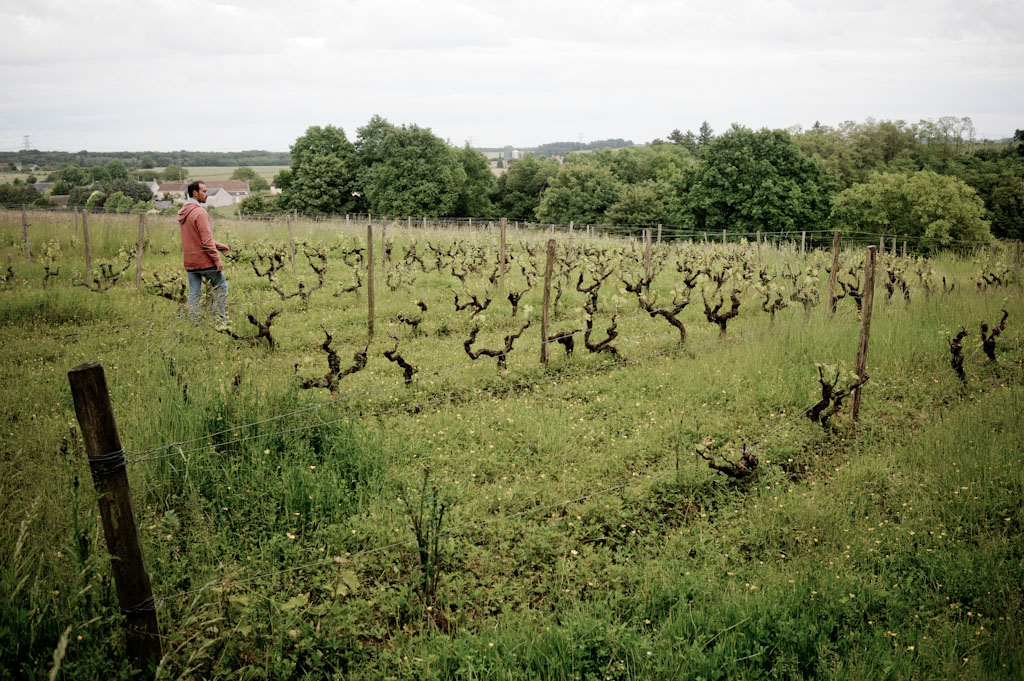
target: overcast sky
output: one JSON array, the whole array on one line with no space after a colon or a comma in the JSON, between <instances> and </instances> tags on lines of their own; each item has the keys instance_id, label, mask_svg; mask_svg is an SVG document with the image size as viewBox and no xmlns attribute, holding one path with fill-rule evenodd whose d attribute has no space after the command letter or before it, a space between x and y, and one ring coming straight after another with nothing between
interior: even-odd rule
<instances>
[{"instance_id":1,"label":"overcast sky","mask_svg":"<svg viewBox=\"0 0 1024 681\"><path fill-rule=\"evenodd\" d=\"M286 150L310 124L342 126L351 140L371 115L430 128L453 144L532 146L551 141L625 138L641 143L708 122L718 132L737 122L752 128L826 125L869 118L914 121L946 115L971 116L980 138L1003 138L1024 127L1024 0L844 0L580 1L538 0L273 0L1 0L0 9L0 151L19 150L28 134L32 147L44 150Z\"/></svg>"}]
</instances>

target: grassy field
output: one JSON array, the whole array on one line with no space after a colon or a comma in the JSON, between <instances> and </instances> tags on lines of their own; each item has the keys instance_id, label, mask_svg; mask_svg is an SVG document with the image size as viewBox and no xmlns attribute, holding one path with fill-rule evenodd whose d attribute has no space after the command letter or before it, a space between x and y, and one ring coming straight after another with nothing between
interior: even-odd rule
<instances>
[{"instance_id":1,"label":"grassy field","mask_svg":"<svg viewBox=\"0 0 1024 681\"><path fill-rule=\"evenodd\" d=\"M387 228L392 260L382 267L378 224L375 258L376 332L367 346L367 284L355 250L365 246L366 224L298 221L296 271L291 273L286 223L214 222L215 238L231 245L229 311L235 336L251 336L273 311L273 344L219 334L209 320L194 327L154 283L180 277L181 253L174 219L150 219L142 294L135 291L135 265L103 293L82 286L83 242L68 215L31 214L32 265L25 263L19 213L0 213L0 238L11 269L0 293L4 451L0 490L0 677L45 678L57 659L61 679L130 678L93 487L77 435L66 372L83 361L102 362L129 462L127 469L164 640L159 678L533 679L1022 678L1024 358L1020 329L1024 308L1011 254L996 247L971 256L881 260L859 424L851 424L848 400L825 428L804 414L822 395L817 365L835 365L841 388L851 382L861 320L851 296L840 300L834 317L825 311L828 253L791 248L678 243L654 250L656 307L685 296L688 267L704 268L679 316L687 335L640 308L638 296L626 289L644 273L642 248L630 240L559 235L555 279L563 290L551 317L554 334L585 328L585 289L602 261L615 269L599 290L591 344L615 324L614 352L589 352L578 333L572 355L553 343L549 365L539 363L545 234L510 231L507 291L524 292L516 315L494 275L497 233ZM91 216L93 258L113 264L138 236L136 216ZM713 307L715 276L742 301L725 334L705 318L702 290ZM338 379L338 392L300 386L326 374L325 329L343 371L366 349L366 367ZM990 363L980 348L979 323L995 326L1004 308L1009 316ZM963 384L950 367L949 333L966 326ZM467 357L469 349L498 349L529 320L501 372L494 357ZM886 295L884 270L904 267L909 297ZM407 386L399 365L383 356L397 344L399 354L418 369ZM760 305L778 293L789 303L771 318ZM284 263L272 282L253 270L265 271L276 252ZM843 271L863 261L863 248L844 251ZM302 299L318 282L319 247L326 255L323 287ZM796 287L810 294L807 308L788 297ZM488 308L455 310L474 296ZM1008 284L977 284L994 273ZM712 469L699 452L738 477Z\"/></svg>"}]
</instances>

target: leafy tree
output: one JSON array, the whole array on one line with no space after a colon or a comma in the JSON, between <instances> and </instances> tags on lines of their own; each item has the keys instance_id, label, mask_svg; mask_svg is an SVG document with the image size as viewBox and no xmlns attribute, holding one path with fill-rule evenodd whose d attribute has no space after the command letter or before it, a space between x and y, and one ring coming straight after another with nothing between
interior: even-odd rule
<instances>
[{"instance_id":1,"label":"leafy tree","mask_svg":"<svg viewBox=\"0 0 1024 681\"><path fill-rule=\"evenodd\" d=\"M558 161L551 159L539 159L530 152L509 164L507 171L498 178L492 196L499 214L505 217L518 220L535 220L537 216L536 211L541 201L542 196L550 181L557 173L560 167Z\"/></svg>"},{"instance_id":2,"label":"leafy tree","mask_svg":"<svg viewBox=\"0 0 1024 681\"><path fill-rule=\"evenodd\" d=\"M127 169L124 164L116 160L112 160L105 165L106 173L106 179L113 180L129 180L129 175Z\"/></svg>"},{"instance_id":3,"label":"leafy tree","mask_svg":"<svg viewBox=\"0 0 1024 681\"><path fill-rule=\"evenodd\" d=\"M250 167L245 166L234 169L230 179L245 181L249 183L250 191L255 192L269 190L270 185L266 180Z\"/></svg>"},{"instance_id":4,"label":"leafy tree","mask_svg":"<svg viewBox=\"0 0 1024 681\"><path fill-rule=\"evenodd\" d=\"M87 201L95 190L89 186L77 186L72 189L69 195L68 201L68 205L81 207L86 205Z\"/></svg>"},{"instance_id":5,"label":"leafy tree","mask_svg":"<svg viewBox=\"0 0 1024 681\"><path fill-rule=\"evenodd\" d=\"M366 173L364 187L368 203L373 212L389 215L446 216L453 214L466 178L466 173L454 150L427 128L404 125L393 129L386 134L378 150L382 160L373 164Z\"/></svg>"},{"instance_id":6,"label":"leafy tree","mask_svg":"<svg viewBox=\"0 0 1024 681\"><path fill-rule=\"evenodd\" d=\"M283 169L274 176L273 182L273 186L278 189L283 190L290 188L294 175L290 169Z\"/></svg>"},{"instance_id":7,"label":"leafy tree","mask_svg":"<svg viewBox=\"0 0 1024 681\"><path fill-rule=\"evenodd\" d=\"M995 237L1013 239L1024 239L1024 179L1006 173L1001 179L1000 184L993 189L989 208L991 219L991 229Z\"/></svg>"},{"instance_id":8,"label":"leafy tree","mask_svg":"<svg viewBox=\"0 0 1024 681\"><path fill-rule=\"evenodd\" d=\"M934 238L936 244L946 245L956 240L986 241L991 238L989 223L984 219L985 209L982 201L971 187L956 178L940 175L928 169L908 175L897 173L879 173L872 176L868 182L856 185L842 192L834 198L831 217L836 227L845 231L885 232L899 236Z\"/></svg>"},{"instance_id":9,"label":"leafy tree","mask_svg":"<svg viewBox=\"0 0 1024 681\"><path fill-rule=\"evenodd\" d=\"M18 185L3 183L0 186L0 205L11 206L16 206L33 203L41 196L34 186L22 184Z\"/></svg>"},{"instance_id":10,"label":"leafy tree","mask_svg":"<svg viewBox=\"0 0 1024 681\"><path fill-rule=\"evenodd\" d=\"M466 179L458 196L453 215L460 217L490 217L493 213L493 205L490 199L490 194L495 185L495 180L488 161L484 155L472 149L468 144L454 152L460 163L465 174Z\"/></svg>"},{"instance_id":11,"label":"leafy tree","mask_svg":"<svg viewBox=\"0 0 1024 681\"><path fill-rule=\"evenodd\" d=\"M73 187L88 184L90 180L90 176L88 172L73 163L65 163L51 177L51 181L62 182L67 184Z\"/></svg>"},{"instance_id":12,"label":"leafy tree","mask_svg":"<svg viewBox=\"0 0 1024 681\"><path fill-rule=\"evenodd\" d=\"M685 134L680 132L679 129L674 129L667 139L675 145L683 147L692 153L696 153L698 145L698 139L691 130L687 130Z\"/></svg>"},{"instance_id":13,"label":"leafy tree","mask_svg":"<svg viewBox=\"0 0 1024 681\"><path fill-rule=\"evenodd\" d=\"M621 185L607 167L596 163L570 162L568 158L548 185L536 210L539 221L562 223L572 221L587 223L607 223L606 211L620 199Z\"/></svg>"},{"instance_id":14,"label":"leafy tree","mask_svg":"<svg viewBox=\"0 0 1024 681\"><path fill-rule=\"evenodd\" d=\"M93 166L88 168L89 178L89 182L94 183L102 182L110 179L105 166Z\"/></svg>"},{"instance_id":15,"label":"leafy tree","mask_svg":"<svg viewBox=\"0 0 1024 681\"><path fill-rule=\"evenodd\" d=\"M633 225L649 225L662 224L666 222L669 214L668 204L672 193L668 184L664 182L648 181L641 184L622 186L619 199L607 209L607 219L614 224Z\"/></svg>"},{"instance_id":16,"label":"leafy tree","mask_svg":"<svg viewBox=\"0 0 1024 681\"><path fill-rule=\"evenodd\" d=\"M737 125L704 147L687 199L696 228L717 231L749 232L760 231L777 232L813 229L821 225L827 216L828 206L822 172L816 163L805 158L786 131L763 129L757 132Z\"/></svg>"},{"instance_id":17,"label":"leafy tree","mask_svg":"<svg viewBox=\"0 0 1024 681\"><path fill-rule=\"evenodd\" d=\"M161 173L161 179L166 182L177 181L182 181L188 178L188 170L180 165L168 164Z\"/></svg>"},{"instance_id":18,"label":"leafy tree","mask_svg":"<svg viewBox=\"0 0 1024 681\"><path fill-rule=\"evenodd\" d=\"M38 178L34 175L30 174L25 179L25 183L29 185L33 185L38 182Z\"/></svg>"},{"instance_id":19,"label":"leafy tree","mask_svg":"<svg viewBox=\"0 0 1024 681\"><path fill-rule=\"evenodd\" d=\"M105 203L107 196L105 193L99 190L93 190L90 194L85 203L85 207L91 208L102 207Z\"/></svg>"},{"instance_id":20,"label":"leafy tree","mask_svg":"<svg viewBox=\"0 0 1024 681\"><path fill-rule=\"evenodd\" d=\"M144 154L138 158L138 168L143 169L152 169L156 167L156 163L152 156Z\"/></svg>"},{"instance_id":21,"label":"leafy tree","mask_svg":"<svg viewBox=\"0 0 1024 681\"><path fill-rule=\"evenodd\" d=\"M282 187L281 202L284 206L306 212L329 213L352 213L356 203L352 193L357 189L356 184L358 165L353 145L348 140L342 128L329 125L324 127L312 126L291 147L291 175L286 187Z\"/></svg>"},{"instance_id":22,"label":"leafy tree","mask_svg":"<svg viewBox=\"0 0 1024 681\"><path fill-rule=\"evenodd\" d=\"M108 213L128 213L136 202L130 197L121 192L115 192L109 196L103 204L104 210Z\"/></svg>"},{"instance_id":23,"label":"leafy tree","mask_svg":"<svg viewBox=\"0 0 1024 681\"><path fill-rule=\"evenodd\" d=\"M61 180L58 180L50 190L50 195L69 195L74 188L73 186L68 183Z\"/></svg>"},{"instance_id":24,"label":"leafy tree","mask_svg":"<svg viewBox=\"0 0 1024 681\"><path fill-rule=\"evenodd\" d=\"M133 202L142 201L151 201L153 198L153 194L148 185L141 183L125 179L119 179L101 183L99 187L104 193L108 195L119 192L131 198Z\"/></svg>"}]
</instances>

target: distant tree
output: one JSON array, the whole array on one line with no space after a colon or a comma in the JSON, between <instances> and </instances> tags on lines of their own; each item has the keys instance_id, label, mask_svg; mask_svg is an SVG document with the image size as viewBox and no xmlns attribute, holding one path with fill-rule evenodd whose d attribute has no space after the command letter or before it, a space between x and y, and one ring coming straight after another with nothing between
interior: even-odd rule
<instances>
[{"instance_id":1,"label":"distant tree","mask_svg":"<svg viewBox=\"0 0 1024 681\"><path fill-rule=\"evenodd\" d=\"M73 187L85 185L89 183L90 179L89 173L73 163L66 163L61 166L52 177L52 181L63 182Z\"/></svg>"},{"instance_id":2,"label":"distant tree","mask_svg":"<svg viewBox=\"0 0 1024 681\"><path fill-rule=\"evenodd\" d=\"M757 132L737 125L704 147L687 199L695 228L718 231L749 232L762 231L775 232L814 229L822 225L828 214L828 202L822 172L816 163L806 158L785 131L763 129Z\"/></svg>"},{"instance_id":3,"label":"distant tree","mask_svg":"<svg viewBox=\"0 0 1024 681\"><path fill-rule=\"evenodd\" d=\"M560 166L556 160L536 158L532 153L528 153L508 165L507 171L498 178L492 197L497 211L501 216L518 220L536 220L536 212L548 183L557 173Z\"/></svg>"},{"instance_id":4,"label":"distant tree","mask_svg":"<svg viewBox=\"0 0 1024 681\"><path fill-rule=\"evenodd\" d=\"M470 147L468 142L463 148L456 150L455 154L461 165L466 177L465 181L459 193L453 214L458 217L490 217L493 213L493 205L490 199L490 195L495 185L495 179L487 159L484 155Z\"/></svg>"},{"instance_id":5,"label":"distant tree","mask_svg":"<svg viewBox=\"0 0 1024 681\"><path fill-rule=\"evenodd\" d=\"M74 188L71 184L61 180L58 180L50 190L51 195L69 195Z\"/></svg>"},{"instance_id":6,"label":"distant tree","mask_svg":"<svg viewBox=\"0 0 1024 681\"><path fill-rule=\"evenodd\" d=\"M996 237L1010 239L1024 239L1024 179L1010 174L1005 174L998 185L994 188L991 194L989 209L991 218L991 230Z\"/></svg>"},{"instance_id":7,"label":"distant tree","mask_svg":"<svg viewBox=\"0 0 1024 681\"><path fill-rule=\"evenodd\" d=\"M427 128L403 125L392 129L385 135L378 150L381 160L373 164L366 172L364 190L372 212L395 216L448 216L453 214L462 188L466 181L466 173L454 149Z\"/></svg>"},{"instance_id":8,"label":"distant tree","mask_svg":"<svg viewBox=\"0 0 1024 681\"><path fill-rule=\"evenodd\" d=\"M607 223L606 211L620 199L621 185L608 168L594 163L565 163L551 180L536 211L539 221L562 223L572 221L587 223Z\"/></svg>"},{"instance_id":9,"label":"distant tree","mask_svg":"<svg viewBox=\"0 0 1024 681\"><path fill-rule=\"evenodd\" d=\"M1024 156L1024 129L1017 129L1014 135L1013 140L1018 143L1016 149L1018 155Z\"/></svg>"},{"instance_id":10,"label":"distant tree","mask_svg":"<svg viewBox=\"0 0 1024 681\"><path fill-rule=\"evenodd\" d=\"M103 192L99 190L93 190L90 194L84 205L89 208L93 208L102 207L105 203L107 199L107 195Z\"/></svg>"},{"instance_id":11,"label":"distant tree","mask_svg":"<svg viewBox=\"0 0 1024 681\"><path fill-rule=\"evenodd\" d=\"M25 179L25 183L29 185L33 185L38 182L38 178L33 174L29 174Z\"/></svg>"},{"instance_id":12,"label":"distant tree","mask_svg":"<svg viewBox=\"0 0 1024 681\"><path fill-rule=\"evenodd\" d=\"M150 201L153 197L153 193L147 184L140 183L125 179L120 179L103 182L99 184L98 188L108 195L119 192L131 198L133 202L140 201Z\"/></svg>"},{"instance_id":13,"label":"distant tree","mask_svg":"<svg viewBox=\"0 0 1024 681\"><path fill-rule=\"evenodd\" d=\"M242 166L234 170L230 179L235 180L245 181L249 183L250 192L255 192L269 190L270 184L253 169L247 166Z\"/></svg>"},{"instance_id":14,"label":"distant tree","mask_svg":"<svg viewBox=\"0 0 1024 681\"><path fill-rule=\"evenodd\" d=\"M668 141L674 144L682 145L684 138L683 134L677 127L667 137Z\"/></svg>"},{"instance_id":15,"label":"distant tree","mask_svg":"<svg viewBox=\"0 0 1024 681\"><path fill-rule=\"evenodd\" d=\"M32 185L15 185L12 183L0 183L0 205L9 206L15 206L31 204L41 197L39 193Z\"/></svg>"},{"instance_id":16,"label":"distant tree","mask_svg":"<svg viewBox=\"0 0 1024 681\"><path fill-rule=\"evenodd\" d=\"M141 170L136 173L136 180L141 182L145 182L158 181L160 178L160 173L154 170Z\"/></svg>"},{"instance_id":17,"label":"distant tree","mask_svg":"<svg viewBox=\"0 0 1024 681\"><path fill-rule=\"evenodd\" d=\"M106 173L106 179L113 180L128 180L129 176L128 171L124 164L116 160L111 160L105 165Z\"/></svg>"},{"instance_id":18,"label":"distant tree","mask_svg":"<svg viewBox=\"0 0 1024 681\"><path fill-rule=\"evenodd\" d=\"M166 182L181 181L188 179L188 170L180 165L168 164L161 173L161 179Z\"/></svg>"},{"instance_id":19,"label":"distant tree","mask_svg":"<svg viewBox=\"0 0 1024 681\"><path fill-rule=\"evenodd\" d=\"M357 202L353 194L357 189L356 185L358 166L354 146L348 140L342 128L329 125L324 127L312 126L291 146L291 176L286 187L282 187L281 202L283 206L305 212L328 213L351 213Z\"/></svg>"},{"instance_id":20,"label":"distant tree","mask_svg":"<svg viewBox=\"0 0 1024 681\"><path fill-rule=\"evenodd\" d=\"M156 163L154 159L148 154L144 154L138 158L138 168L143 169L152 169L156 167Z\"/></svg>"},{"instance_id":21,"label":"distant tree","mask_svg":"<svg viewBox=\"0 0 1024 681\"><path fill-rule=\"evenodd\" d=\"M991 237L989 223L984 219L985 206L974 190L962 181L926 169L909 175L897 173L879 173L872 176L868 182L855 185L837 195L833 202L831 217L834 225L843 231L885 232L899 236L922 237L935 240L933 246L950 244L954 241L988 241Z\"/></svg>"},{"instance_id":22,"label":"distant tree","mask_svg":"<svg viewBox=\"0 0 1024 681\"><path fill-rule=\"evenodd\" d=\"M240 214L249 215L271 215L282 211L277 198L261 194L251 194L240 202L238 210Z\"/></svg>"},{"instance_id":23,"label":"distant tree","mask_svg":"<svg viewBox=\"0 0 1024 681\"><path fill-rule=\"evenodd\" d=\"M709 123L705 119L702 123L699 129L696 142L698 146L704 147L711 143L714 139L714 132Z\"/></svg>"},{"instance_id":24,"label":"distant tree","mask_svg":"<svg viewBox=\"0 0 1024 681\"><path fill-rule=\"evenodd\" d=\"M93 166L88 168L89 178L89 182L96 183L105 181L110 179L105 166Z\"/></svg>"}]
</instances>

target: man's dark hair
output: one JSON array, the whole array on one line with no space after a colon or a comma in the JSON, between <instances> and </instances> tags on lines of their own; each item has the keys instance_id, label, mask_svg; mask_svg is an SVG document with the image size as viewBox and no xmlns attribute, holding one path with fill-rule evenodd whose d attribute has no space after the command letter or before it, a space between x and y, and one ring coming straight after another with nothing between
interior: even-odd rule
<instances>
[{"instance_id":1,"label":"man's dark hair","mask_svg":"<svg viewBox=\"0 0 1024 681\"><path fill-rule=\"evenodd\" d=\"M198 191L200 184L204 184L206 183L200 180L197 180L190 183L187 187L187 196L189 199L194 198L194 193Z\"/></svg>"}]
</instances>

